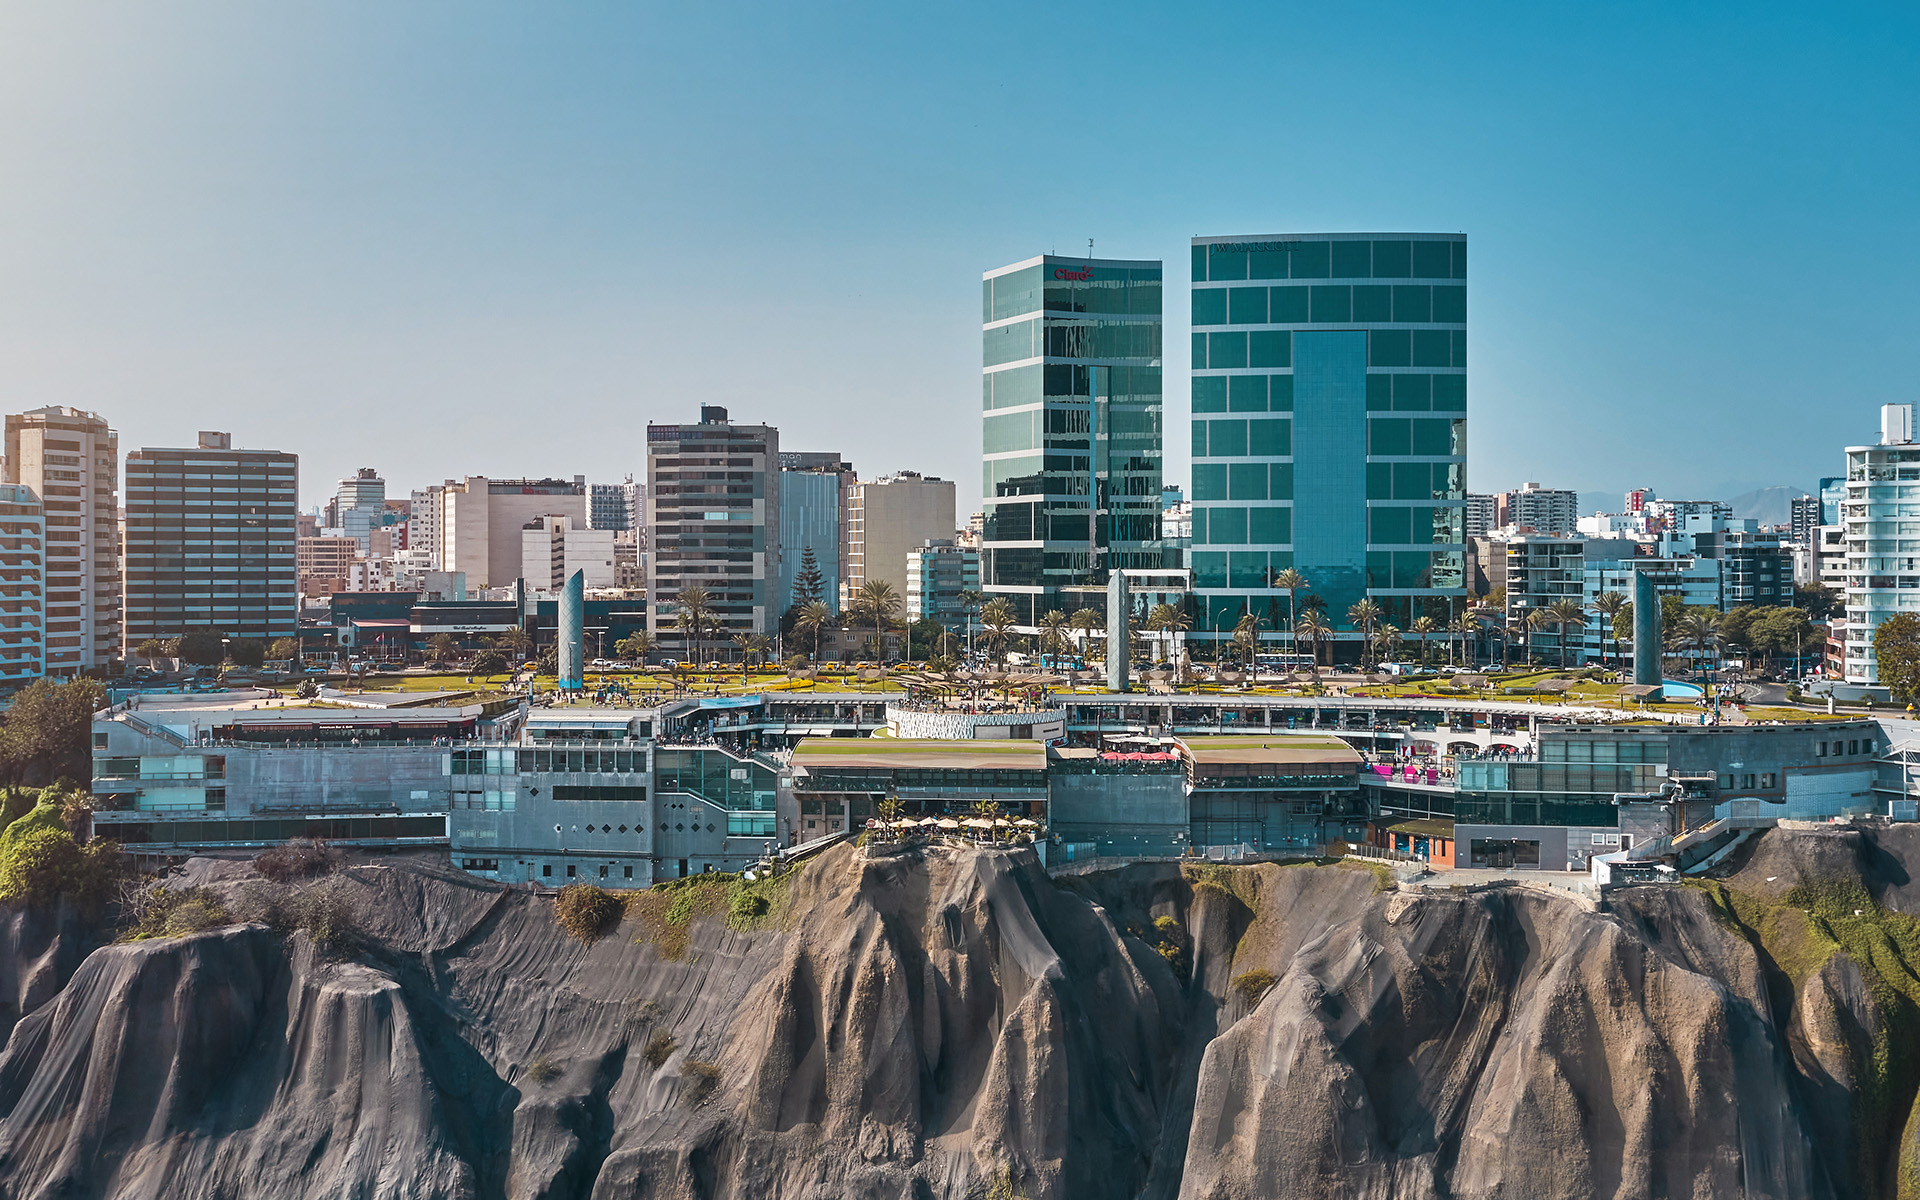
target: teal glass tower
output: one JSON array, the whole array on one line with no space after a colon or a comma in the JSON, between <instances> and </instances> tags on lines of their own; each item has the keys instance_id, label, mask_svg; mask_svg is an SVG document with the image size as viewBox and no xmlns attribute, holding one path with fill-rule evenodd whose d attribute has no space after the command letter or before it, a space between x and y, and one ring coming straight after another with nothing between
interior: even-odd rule
<instances>
[{"instance_id":1,"label":"teal glass tower","mask_svg":"<svg viewBox=\"0 0 1920 1200\"><path fill-rule=\"evenodd\" d=\"M1193 638L1224 640L1249 612L1284 634L1290 605L1272 581L1289 567L1306 577L1294 607L1320 609L1338 644L1360 639L1348 610L1364 597L1380 605L1383 620L1404 631L1420 615L1445 621L1465 599L1466 241L1464 235L1351 233L1201 237L1192 241L1192 426L1194 528L1191 560L1199 603Z\"/></svg>"},{"instance_id":2,"label":"teal glass tower","mask_svg":"<svg viewBox=\"0 0 1920 1200\"><path fill-rule=\"evenodd\" d=\"M1025 631L1046 611L1098 607L1113 568L1159 569L1165 566L1160 530L1162 471L1162 264L1157 261L1098 260L1042 256L983 274L983 527L981 570L982 592L1011 602Z\"/></svg>"}]
</instances>

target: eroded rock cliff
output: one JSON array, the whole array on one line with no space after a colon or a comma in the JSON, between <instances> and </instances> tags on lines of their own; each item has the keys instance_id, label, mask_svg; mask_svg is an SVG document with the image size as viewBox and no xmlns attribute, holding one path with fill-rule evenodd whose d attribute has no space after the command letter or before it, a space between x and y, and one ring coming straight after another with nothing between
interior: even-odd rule
<instances>
[{"instance_id":1,"label":"eroded rock cliff","mask_svg":"<svg viewBox=\"0 0 1920 1200\"><path fill-rule=\"evenodd\" d=\"M1025 852L835 849L803 870L764 919L736 920L691 889L632 906L626 923L587 945L555 928L551 899L486 885L425 861L391 860L349 867L326 882L362 933L344 954L256 923L88 949L68 916L17 912L0 931L0 1000L17 1019L0 1060L0 1195L27 1197L982 1197L1824 1197L1914 1196L1915 980L1909 832L1768 833L1721 883L1617 892L1604 912L1525 888L1395 891L1365 867L1145 867L1056 882ZM228 895L242 914L257 883L243 865L195 862L188 881Z\"/></svg>"}]
</instances>

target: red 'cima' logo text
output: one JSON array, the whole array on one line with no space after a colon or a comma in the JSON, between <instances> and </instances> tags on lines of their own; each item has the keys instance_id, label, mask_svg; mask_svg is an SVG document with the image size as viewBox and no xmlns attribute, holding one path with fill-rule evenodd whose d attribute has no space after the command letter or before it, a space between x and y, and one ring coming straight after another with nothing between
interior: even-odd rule
<instances>
[{"instance_id":1,"label":"red 'cima' logo text","mask_svg":"<svg viewBox=\"0 0 1920 1200\"><path fill-rule=\"evenodd\" d=\"M1091 268L1077 270L1068 268L1057 268L1052 275L1057 280L1090 281L1092 274Z\"/></svg>"}]
</instances>

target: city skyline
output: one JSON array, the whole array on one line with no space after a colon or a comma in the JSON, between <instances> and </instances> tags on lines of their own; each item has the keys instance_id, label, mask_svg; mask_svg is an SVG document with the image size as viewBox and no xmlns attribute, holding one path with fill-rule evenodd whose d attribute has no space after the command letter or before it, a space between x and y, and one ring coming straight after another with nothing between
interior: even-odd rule
<instances>
[{"instance_id":1,"label":"city skyline","mask_svg":"<svg viewBox=\"0 0 1920 1200\"><path fill-rule=\"evenodd\" d=\"M301 15L200 5L166 17L74 7L0 17L0 144L20 184L0 201L0 264L16 284L0 302L0 388L13 411L60 404L105 414L129 445L190 445L196 428L230 429L242 444L296 447L307 463L303 509L358 466L377 465L402 489L469 473L619 479L640 469L646 421L678 421L701 400L788 430L792 446L838 449L867 472L913 469L957 480L972 512L977 413L970 283L993 265L1042 251L1176 262L1188 237L1209 229L1418 228L1465 232L1475 240L1473 491L1535 479L1586 492L1645 482L1677 495L1735 480L1808 486L1834 468L1794 424L1808 404L1858 406L1858 441L1879 403L1913 400L1898 351L1916 304L1900 287L1920 254L1900 230L1916 191L1915 169L1888 150L1915 121L1908 13L1844 26L1778 6L1739 13L1488 14L1467 20L1406 7L1337 14L1213 7L1173 21L1124 7L1093 23L1050 12L1010 45L995 14L842 13L738 22L726 11L637 11L541 25L499 8L418 7L373 21L349 4ZM1044 125L1017 122L1069 31L1091 60L1127 75L1069 157L1132 163L1122 186L1084 187ZM1166 296L1169 376L1186 372L1186 287L1175 279ZM1277 57L1234 70L1218 36L1225 28ZM728 44L726 61L678 53L687 44ZM1188 482L1185 448L1172 445L1165 476ZM1704 467L1697 448L1710 438L1726 452Z\"/></svg>"}]
</instances>

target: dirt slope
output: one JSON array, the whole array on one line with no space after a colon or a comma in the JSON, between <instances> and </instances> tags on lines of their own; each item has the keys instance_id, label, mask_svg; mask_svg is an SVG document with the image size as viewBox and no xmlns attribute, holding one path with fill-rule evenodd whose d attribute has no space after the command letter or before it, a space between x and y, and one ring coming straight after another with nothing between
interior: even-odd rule
<instances>
[{"instance_id":1,"label":"dirt slope","mask_svg":"<svg viewBox=\"0 0 1920 1200\"><path fill-rule=\"evenodd\" d=\"M1051 881L1029 854L934 850L869 855L851 846L831 850L793 882L786 907L749 933L728 929L724 909L645 907L589 946L555 929L551 900L478 883L446 868L404 859L349 868L335 878L366 936L346 962L256 924L87 952L61 916L12 913L0 927L0 1003L19 1016L0 1058L0 1197L676 1197L1154 1197L1890 1197L1905 1194L1900 1157L1914 1146L1912 1085L1889 1080L1910 1024L1892 978L1906 917L1878 915L1890 951L1852 953L1851 931L1785 903L1786 889L1633 888L1600 913L1530 890L1395 893L1364 868L1143 866L1070 881ZM1908 899L1909 844L1869 832L1849 845L1768 833L1726 883L1847 878L1896 914ZM190 880L240 897L259 883L231 864L195 863Z\"/></svg>"}]
</instances>

